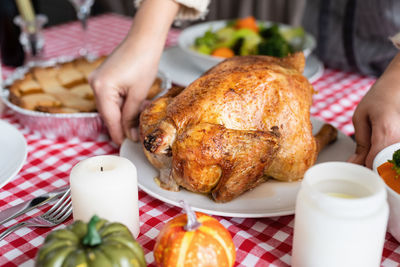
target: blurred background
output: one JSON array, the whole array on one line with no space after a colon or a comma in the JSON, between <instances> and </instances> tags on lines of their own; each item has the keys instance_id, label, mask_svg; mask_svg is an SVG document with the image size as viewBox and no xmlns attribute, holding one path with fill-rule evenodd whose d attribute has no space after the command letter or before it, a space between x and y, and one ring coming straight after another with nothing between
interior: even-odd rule
<instances>
[{"instance_id":1,"label":"blurred background","mask_svg":"<svg viewBox=\"0 0 400 267\"><path fill-rule=\"evenodd\" d=\"M268 20L286 23L293 25L299 25L304 7L305 0L212 0L209 7L210 11L205 20L226 19L230 19L252 15L261 20ZM64 22L76 20L75 12L71 4L66 0L33 0L36 12L46 14L50 20L46 27ZM112 12L128 16L133 16L136 12L133 4L133 0L95 0L91 14L96 15L104 13ZM190 23L177 23L175 27L184 27ZM288 10L288 6L294 7Z\"/></svg>"},{"instance_id":2,"label":"blurred background","mask_svg":"<svg viewBox=\"0 0 400 267\"><path fill-rule=\"evenodd\" d=\"M351 70L370 75L380 75L397 51L388 38L399 31L400 23L398 14L400 10L400 1L388 0L364 0L361 5L354 6L355 1L336 1L278 0L212 0L205 20L233 19L253 16L258 20L278 22L294 26L301 26L309 33L315 37L318 45L315 53L327 66L344 70ZM45 27L53 26L58 24L77 20L76 13L69 0L32 0L36 13L48 16L48 22ZM4 40L11 39L12 29L18 26L13 25L12 19L18 12L15 6L15 0L1 0L0 11L0 41L1 49L0 54L10 53L18 43L17 37L15 43L9 42L4 46ZM110 12L131 17L135 15L134 0L95 0L91 12L91 17ZM204 22L204 20L175 22L174 27L184 28L194 23ZM19 62L10 65L18 66ZM7 18L7 13L12 15Z\"/></svg>"},{"instance_id":3,"label":"blurred background","mask_svg":"<svg viewBox=\"0 0 400 267\"><path fill-rule=\"evenodd\" d=\"M266 20L285 23L295 26L301 25L301 20L306 0L211 0L209 7L209 12L204 19L195 21L176 21L173 26L177 28L184 28L193 24L209 20L234 19L252 16L259 20ZM20 13L17 7L16 0L1 0L0 11L0 54L2 63L8 66L20 66L24 61L24 53L19 40L20 32L20 28L13 22L15 17ZM70 0L31 0L35 14L43 14L47 16L48 22L44 24L45 28L72 21L77 21L77 14ZM114 13L129 17L134 17L136 10L133 4L134 0L95 0L91 10L90 16L96 16L107 13ZM21 0L20 2L30 2Z\"/></svg>"},{"instance_id":4,"label":"blurred background","mask_svg":"<svg viewBox=\"0 0 400 267\"><path fill-rule=\"evenodd\" d=\"M76 13L71 3L67 0L31 0L37 13L44 14L48 16L49 20L47 27L70 21L76 20ZM135 10L133 4L133 0L95 0L91 10L91 15L93 16L101 14L106 13L112 12L128 16L134 16Z\"/></svg>"}]
</instances>

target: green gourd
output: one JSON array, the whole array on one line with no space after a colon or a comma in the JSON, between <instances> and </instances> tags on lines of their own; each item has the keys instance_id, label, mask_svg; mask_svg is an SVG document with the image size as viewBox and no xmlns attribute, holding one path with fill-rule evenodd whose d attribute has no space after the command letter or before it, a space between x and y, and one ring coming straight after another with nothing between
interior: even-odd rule
<instances>
[{"instance_id":1,"label":"green gourd","mask_svg":"<svg viewBox=\"0 0 400 267\"><path fill-rule=\"evenodd\" d=\"M57 266L68 267L109 267L113 266L130 267L142 267L146 266L143 250L139 243L134 239L127 227L119 223L109 223L105 220L101 219L94 215L88 224L81 221L77 221L63 229L53 231L47 236L43 245L38 252L35 265L37 267L53 267Z\"/></svg>"}]
</instances>

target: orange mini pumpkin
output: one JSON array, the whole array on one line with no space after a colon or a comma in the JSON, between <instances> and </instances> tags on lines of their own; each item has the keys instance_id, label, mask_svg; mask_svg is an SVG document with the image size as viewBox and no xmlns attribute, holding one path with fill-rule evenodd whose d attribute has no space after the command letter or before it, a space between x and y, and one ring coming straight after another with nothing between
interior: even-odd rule
<instances>
[{"instance_id":1,"label":"orange mini pumpkin","mask_svg":"<svg viewBox=\"0 0 400 267\"><path fill-rule=\"evenodd\" d=\"M197 212L187 211L189 215L183 214L178 216L169 221L162 229L157 238L154 251L155 260L157 265L161 267L194 266L198 267L207 266L230 267L234 265L236 254L235 247L230 234L227 229L214 218L202 213ZM190 227L195 227L190 231Z\"/></svg>"}]
</instances>

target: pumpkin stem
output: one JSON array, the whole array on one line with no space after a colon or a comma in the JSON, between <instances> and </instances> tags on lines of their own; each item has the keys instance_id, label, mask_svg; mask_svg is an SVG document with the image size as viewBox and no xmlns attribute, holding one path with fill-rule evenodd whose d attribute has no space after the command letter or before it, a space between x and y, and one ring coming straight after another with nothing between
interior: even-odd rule
<instances>
[{"instance_id":1,"label":"pumpkin stem","mask_svg":"<svg viewBox=\"0 0 400 267\"><path fill-rule=\"evenodd\" d=\"M87 226L87 232L82 241L83 244L89 246L95 246L101 244L102 241L100 236L96 228L96 225L99 220L100 220L98 216L97 215L93 215Z\"/></svg>"},{"instance_id":2,"label":"pumpkin stem","mask_svg":"<svg viewBox=\"0 0 400 267\"><path fill-rule=\"evenodd\" d=\"M184 227L184 230L187 231L193 231L200 227L201 225L199 221L198 221L195 213L191 208L188 203L184 200L180 200L182 201L179 201L187 216L187 223Z\"/></svg>"}]
</instances>

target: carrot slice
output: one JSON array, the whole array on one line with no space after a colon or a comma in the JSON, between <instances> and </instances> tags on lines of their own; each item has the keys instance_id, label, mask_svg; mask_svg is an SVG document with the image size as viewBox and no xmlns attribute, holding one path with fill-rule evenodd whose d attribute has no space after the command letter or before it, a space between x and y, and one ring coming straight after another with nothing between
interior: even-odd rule
<instances>
[{"instance_id":1,"label":"carrot slice","mask_svg":"<svg viewBox=\"0 0 400 267\"><path fill-rule=\"evenodd\" d=\"M385 162L377 168L378 174L382 177L384 181L389 187L395 191L400 194L400 178L396 171L393 168L393 164L389 162Z\"/></svg>"},{"instance_id":2,"label":"carrot slice","mask_svg":"<svg viewBox=\"0 0 400 267\"><path fill-rule=\"evenodd\" d=\"M259 31L259 29L256 20L253 16L247 16L249 17L242 18L237 20L235 25L237 29L246 28L255 31L257 34Z\"/></svg>"},{"instance_id":3,"label":"carrot slice","mask_svg":"<svg viewBox=\"0 0 400 267\"><path fill-rule=\"evenodd\" d=\"M225 47L215 49L212 53L212 56L220 57L225 58L229 58L234 56L234 53L232 49Z\"/></svg>"}]
</instances>

